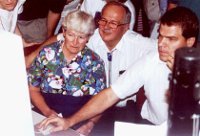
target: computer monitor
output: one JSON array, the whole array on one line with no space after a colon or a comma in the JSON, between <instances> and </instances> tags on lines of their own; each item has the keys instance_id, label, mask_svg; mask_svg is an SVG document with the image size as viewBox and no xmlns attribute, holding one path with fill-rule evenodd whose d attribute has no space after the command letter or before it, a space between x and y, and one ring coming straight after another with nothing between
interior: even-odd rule
<instances>
[{"instance_id":1,"label":"computer monitor","mask_svg":"<svg viewBox=\"0 0 200 136\"><path fill-rule=\"evenodd\" d=\"M11 33L0 30L0 64L1 62L0 71L0 87L1 85L0 94L0 110L1 108L0 117L0 129L1 127L0 135L13 136L34 136L34 133L32 117L30 99L28 89L26 71L24 56L22 41L20 37Z\"/></svg>"}]
</instances>

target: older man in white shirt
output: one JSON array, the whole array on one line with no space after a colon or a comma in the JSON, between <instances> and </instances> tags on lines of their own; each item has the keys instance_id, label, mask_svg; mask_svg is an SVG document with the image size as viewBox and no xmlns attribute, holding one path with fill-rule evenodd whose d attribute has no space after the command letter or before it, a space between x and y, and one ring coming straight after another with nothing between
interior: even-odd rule
<instances>
[{"instance_id":1,"label":"older man in white shirt","mask_svg":"<svg viewBox=\"0 0 200 136\"><path fill-rule=\"evenodd\" d=\"M130 65L134 63L137 59L151 51L156 49L157 48L156 43L158 41L147 38L144 37L139 34L132 31L128 29L128 25L130 21L129 15L130 13L127 9L127 7L117 2L113 2L106 4L102 11L102 15L100 20L99 21L99 30L98 28L90 39L87 45L90 48L100 55L100 57L104 60L107 78L107 86L108 86L117 80L119 76L125 72ZM122 107L126 105L126 100L117 104L119 105L117 106L122 106Z\"/></svg>"}]
</instances>

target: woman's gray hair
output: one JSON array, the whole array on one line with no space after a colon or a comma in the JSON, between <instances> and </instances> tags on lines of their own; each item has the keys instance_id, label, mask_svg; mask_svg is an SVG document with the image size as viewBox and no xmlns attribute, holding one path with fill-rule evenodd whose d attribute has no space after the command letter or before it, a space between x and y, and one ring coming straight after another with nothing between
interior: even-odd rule
<instances>
[{"instance_id":1,"label":"woman's gray hair","mask_svg":"<svg viewBox=\"0 0 200 136\"><path fill-rule=\"evenodd\" d=\"M95 23L93 17L87 13L83 11L77 10L70 12L66 15L62 24L64 29L68 29L67 28L83 33L88 35L92 35L94 33L95 27Z\"/></svg>"}]
</instances>

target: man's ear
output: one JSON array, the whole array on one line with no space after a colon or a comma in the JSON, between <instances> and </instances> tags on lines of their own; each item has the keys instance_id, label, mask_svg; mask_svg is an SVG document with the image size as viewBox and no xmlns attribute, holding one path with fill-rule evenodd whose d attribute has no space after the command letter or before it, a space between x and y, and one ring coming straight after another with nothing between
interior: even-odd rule
<instances>
[{"instance_id":1,"label":"man's ear","mask_svg":"<svg viewBox=\"0 0 200 136\"><path fill-rule=\"evenodd\" d=\"M125 33L128 29L129 31L130 26L130 23L126 24L124 26Z\"/></svg>"},{"instance_id":2,"label":"man's ear","mask_svg":"<svg viewBox=\"0 0 200 136\"><path fill-rule=\"evenodd\" d=\"M187 47L191 47L195 45L194 44L196 39L195 37L190 37L192 38L188 38L187 41Z\"/></svg>"}]
</instances>

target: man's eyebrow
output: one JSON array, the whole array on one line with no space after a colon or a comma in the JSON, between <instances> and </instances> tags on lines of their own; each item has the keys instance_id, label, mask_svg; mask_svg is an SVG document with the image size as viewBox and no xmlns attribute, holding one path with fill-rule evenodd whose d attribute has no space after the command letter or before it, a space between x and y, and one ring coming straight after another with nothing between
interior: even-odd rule
<instances>
[{"instance_id":1,"label":"man's eyebrow","mask_svg":"<svg viewBox=\"0 0 200 136\"><path fill-rule=\"evenodd\" d=\"M113 20L107 20L105 17L101 17L101 19L104 19L110 22L116 22L117 23L121 21Z\"/></svg>"},{"instance_id":2,"label":"man's eyebrow","mask_svg":"<svg viewBox=\"0 0 200 136\"><path fill-rule=\"evenodd\" d=\"M159 33L158 37L159 36L160 36L170 39L177 39L177 37L175 36L166 36Z\"/></svg>"},{"instance_id":3,"label":"man's eyebrow","mask_svg":"<svg viewBox=\"0 0 200 136\"><path fill-rule=\"evenodd\" d=\"M165 36L166 38L173 39L177 39L177 37L175 36Z\"/></svg>"}]
</instances>

